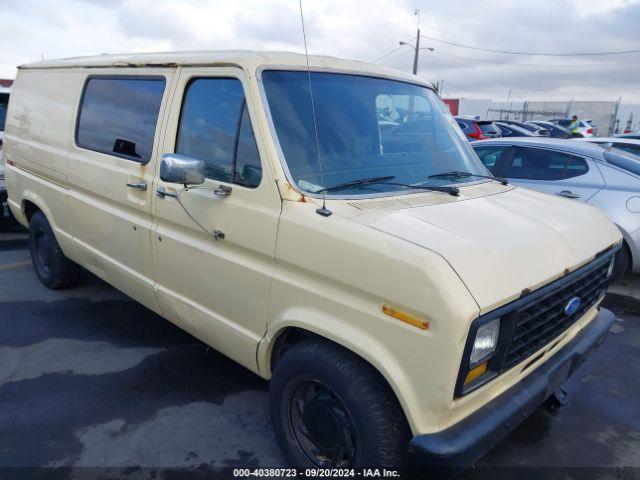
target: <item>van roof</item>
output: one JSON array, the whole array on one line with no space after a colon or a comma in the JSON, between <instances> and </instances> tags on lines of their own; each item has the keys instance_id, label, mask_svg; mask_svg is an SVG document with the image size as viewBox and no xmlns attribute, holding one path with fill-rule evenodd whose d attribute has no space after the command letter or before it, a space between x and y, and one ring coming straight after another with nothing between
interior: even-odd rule
<instances>
[{"instance_id":1,"label":"van roof","mask_svg":"<svg viewBox=\"0 0 640 480\"><path fill-rule=\"evenodd\" d=\"M77 68L88 67L95 68L140 67L193 66L239 66L251 74L259 67L270 66L277 66L306 67L306 55L288 52L267 52L238 50L230 51L199 51L144 53L114 54L47 60L19 66L20 69L38 69ZM309 55L309 64L312 69L321 69L336 70L397 78L431 87L425 79L406 73L370 63L327 56Z\"/></svg>"}]
</instances>

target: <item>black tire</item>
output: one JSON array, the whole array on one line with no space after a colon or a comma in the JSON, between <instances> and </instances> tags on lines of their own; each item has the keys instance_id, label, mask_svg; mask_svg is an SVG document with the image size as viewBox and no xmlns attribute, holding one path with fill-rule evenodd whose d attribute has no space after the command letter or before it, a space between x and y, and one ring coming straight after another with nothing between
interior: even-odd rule
<instances>
[{"instance_id":1,"label":"black tire","mask_svg":"<svg viewBox=\"0 0 640 480\"><path fill-rule=\"evenodd\" d=\"M277 364L270 386L270 413L277 440L289 464L296 468L352 468L375 467L397 468L403 464L410 436L410 432L406 419L394 394L382 376L364 360L336 344L320 339L307 339L291 347Z\"/></svg>"},{"instance_id":2,"label":"black tire","mask_svg":"<svg viewBox=\"0 0 640 480\"><path fill-rule=\"evenodd\" d=\"M37 275L43 285L54 290L74 287L78 282L81 270L79 266L64 255L46 218L42 212L36 212L32 217L29 223L29 244L32 262Z\"/></svg>"},{"instance_id":3,"label":"black tire","mask_svg":"<svg viewBox=\"0 0 640 480\"><path fill-rule=\"evenodd\" d=\"M629 248L625 241L622 246L616 255L612 275L612 282L615 282L619 280L628 272L631 260L631 256Z\"/></svg>"}]
</instances>

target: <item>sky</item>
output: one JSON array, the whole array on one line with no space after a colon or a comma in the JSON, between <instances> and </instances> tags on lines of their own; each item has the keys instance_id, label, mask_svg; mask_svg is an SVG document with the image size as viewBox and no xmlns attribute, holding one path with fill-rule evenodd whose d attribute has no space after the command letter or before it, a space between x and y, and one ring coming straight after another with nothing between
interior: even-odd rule
<instances>
[{"instance_id":1,"label":"sky","mask_svg":"<svg viewBox=\"0 0 640 480\"><path fill-rule=\"evenodd\" d=\"M418 17L413 12L419 8L422 35L445 41L487 49L529 52L565 53L640 50L640 0L325 0L303 0L309 52L368 61L406 71L412 69L413 51L409 46L399 47L398 41L414 41ZM298 0L0 0L0 78L14 78L16 65L46 59L105 53L237 49L304 51ZM435 49L420 51L419 75L430 81L444 81L444 97L490 98L497 101L514 100L604 100L640 103L640 53L596 56L550 56L492 53L454 46L422 37L421 46Z\"/></svg>"}]
</instances>

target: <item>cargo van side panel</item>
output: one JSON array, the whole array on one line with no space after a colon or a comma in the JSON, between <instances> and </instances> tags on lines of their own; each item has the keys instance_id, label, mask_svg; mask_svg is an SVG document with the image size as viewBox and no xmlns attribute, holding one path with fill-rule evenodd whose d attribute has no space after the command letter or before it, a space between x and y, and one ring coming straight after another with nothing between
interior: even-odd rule
<instances>
[{"instance_id":1,"label":"cargo van side panel","mask_svg":"<svg viewBox=\"0 0 640 480\"><path fill-rule=\"evenodd\" d=\"M68 189L68 151L72 120L74 114L79 75L76 69L20 69L13 87L6 124L4 141L6 145L6 161L15 165L16 169L7 169L9 204L16 217L25 225L27 220L23 211L25 201L30 201L45 213L65 254L71 258L77 258L71 241L72 233L67 211L66 196Z\"/></svg>"}]
</instances>

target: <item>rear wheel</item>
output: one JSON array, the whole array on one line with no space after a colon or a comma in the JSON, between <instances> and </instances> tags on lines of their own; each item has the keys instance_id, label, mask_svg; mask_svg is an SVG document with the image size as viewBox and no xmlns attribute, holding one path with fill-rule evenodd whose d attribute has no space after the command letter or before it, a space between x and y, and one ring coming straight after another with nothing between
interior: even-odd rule
<instances>
[{"instance_id":1,"label":"rear wheel","mask_svg":"<svg viewBox=\"0 0 640 480\"><path fill-rule=\"evenodd\" d=\"M410 434L406 420L395 396L383 378L366 362L342 347L321 339L309 339L296 344L287 351L277 365L270 385L270 408L272 421L278 442L289 464L298 468L346 468L379 467L397 468L403 461Z\"/></svg>"},{"instance_id":2,"label":"rear wheel","mask_svg":"<svg viewBox=\"0 0 640 480\"><path fill-rule=\"evenodd\" d=\"M79 266L66 257L63 253L53 233L51 226L42 212L36 212L32 217L29 223L29 244L32 261L37 275L41 282L47 287L53 289L60 289L72 287L77 284L81 270Z\"/></svg>"}]
</instances>

